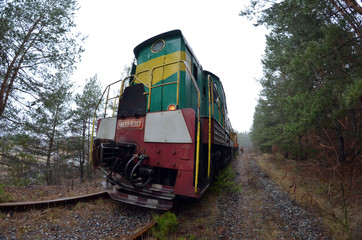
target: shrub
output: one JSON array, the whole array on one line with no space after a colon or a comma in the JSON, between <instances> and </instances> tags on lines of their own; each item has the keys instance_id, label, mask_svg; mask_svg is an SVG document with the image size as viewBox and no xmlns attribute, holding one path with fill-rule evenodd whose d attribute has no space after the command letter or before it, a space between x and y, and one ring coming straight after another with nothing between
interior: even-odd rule
<instances>
[{"instance_id":1,"label":"shrub","mask_svg":"<svg viewBox=\"0 0 362 240\"><path fill-rule=\"evenodd\" d=\"M4 188L4 184L0 184L0 202L8 202L13 201L13 197L8 193L5 192Z\"/></svg>"},{"instance_id":2,"label":"shrub","mask_svg":"<svg viewBox=\"0 0 362 240\"><path fill-rule=\"evenodd\" d=\"M210 188L212 192L213 192L219 195L222 191L229 192L240 192L241 190L240 186L238 185L234 182L235 172L229 164L227 167L219 171L219 172L215 180Z\"/></svg>"},{"instance_id":3,"label":"shrub","mask_svg":"<svg viewBox=\"0 0 362 240\"><path fill-rule=\"evenodd\" d=\"M166 212L166 213L160 216L158 215L154 216L154 221L158 223L155 226L152 230L152 234L156 239L163 240L167 240L170 233L171 233L176 231L178 226L178 222L177 218L175 214L170 212Z\"/></svg>"}]
</instances>

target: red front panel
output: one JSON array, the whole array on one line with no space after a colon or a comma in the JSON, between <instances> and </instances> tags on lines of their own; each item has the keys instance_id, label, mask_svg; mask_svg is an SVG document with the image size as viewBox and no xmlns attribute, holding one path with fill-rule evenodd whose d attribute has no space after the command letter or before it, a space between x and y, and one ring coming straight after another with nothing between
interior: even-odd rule
<instances>
[{"instance_id":1,"label":"red front panel","mask_svg":"<svg viewBox=\"0 0 362 240\"><path fill-rule=\"evenodd\" d=\"M149 156L149 159L145 160L143 164L147 165L178 170L174 192L176 194L188 196L192 197L196 197L194 190L194 173L195 145L196 141L195 132L195 111L192 109L182 109L182 115L185 121L188 130L192 140L192 143L168 143L148 142L144 142L144 137L146 125L146 117L144 116L136 118L119 118L117 122L115 142L131 142L137 144L138 152L143 153Z\"/></svg>"}]
</instances>

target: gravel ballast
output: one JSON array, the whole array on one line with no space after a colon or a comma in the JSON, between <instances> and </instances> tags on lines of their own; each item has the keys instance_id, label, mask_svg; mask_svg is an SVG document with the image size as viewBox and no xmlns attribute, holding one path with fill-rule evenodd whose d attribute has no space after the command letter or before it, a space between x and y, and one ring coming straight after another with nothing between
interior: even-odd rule
<instances>
[{"instance_id":1,"label":"gravel ballast","mask_svg":"<svg viewBox=\"0 0 362 240\"><path fill-rule=\"evenodd\" d=\"M235 179L236 183L240 184L242 189L240 193L232 193L220 196L218 200L219 216L216 222L216 227L220 233L216 239L304 239L308 240L321 239L330 239L322 227L321 220L311 212L305 209L289 197L287 193L272 181L260 168L255 162L246 156L239 157L232 162L232 166L236 171Z\"/></svg>"}]
</instances>

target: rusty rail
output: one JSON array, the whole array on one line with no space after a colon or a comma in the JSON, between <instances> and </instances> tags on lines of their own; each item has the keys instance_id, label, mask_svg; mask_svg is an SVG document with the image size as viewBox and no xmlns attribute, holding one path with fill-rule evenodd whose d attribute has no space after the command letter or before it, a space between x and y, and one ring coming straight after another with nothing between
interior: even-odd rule
<instances>
[{"instance_id":1,"label":"rusty rail","mask_svg":"<svg viewBox=\"0 0 362 240\"><path fill-rule=\"evenodd\" d=\"M77 202L83 201L87 201L93 199L102 198L107 196L108 197L109 196L107 192L108 191L103 191L101 192L100 192L89 194L79 196L71 197L56 199L48 200L36 201L18 202L0 203L0 211L7 211L11 210L16 211L30 209L34 208L51 207L70 204L73 204Z\"/></svg>"},{"instance_id":2,"label":"rusty rail","mask_svg":"<svg viewBox=\"0 0 362 240\"><path fill-rule=\"evenodd\" d=\"M145 239L145 236L151 228L155 226L156 222L152 221L153 222L149 223L141 228L141 229L132 235L127 238L127 240L132 240Z\"/></svg>"}]
</instances>

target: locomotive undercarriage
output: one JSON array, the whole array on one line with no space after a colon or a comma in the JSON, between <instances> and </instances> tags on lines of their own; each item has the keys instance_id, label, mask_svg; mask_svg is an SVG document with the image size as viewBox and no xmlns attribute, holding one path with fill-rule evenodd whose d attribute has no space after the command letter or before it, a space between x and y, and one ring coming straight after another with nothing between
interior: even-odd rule
<instances>
[{"instance_id":1,"label":"locomotive undercarriage","mask_svg":"<svg viewBox=\"0 0 362 240\"><path fill-rule=\"evenodd\" d=\"M144 161L148 159L147 155L143 153L137 153L137 148L135 144L129 143L117 143L113 141L104 141L96 143L96 151L95 162L105 174L106 181L102 183L112 198L116 200L150 208L154 208L158 209L167 210L172 207L172 201L175 197L174 190L174 186L176 181L177 173L177 169L168 169L144 164Z\"/></svg>"},{"instance_id":2,"label":"locomotive undercarriage","mask_svg":"<svg viewBox=\"0 0 362 240\"><path fill-rule=\"evenodd\" d=\"M223 168L231 161L232 157L230 148L214 144L212 144L211 149L211 158L210 175L211 177L215 177L217 173L218 170ZM202 157L202 164L200 164L200 169L201 177L203 177L205 183L209 184L211 180L207 177L208 155L208 148L207 144L202 144L201 151L203 152Z\"/></svg>"}]
</instances>

